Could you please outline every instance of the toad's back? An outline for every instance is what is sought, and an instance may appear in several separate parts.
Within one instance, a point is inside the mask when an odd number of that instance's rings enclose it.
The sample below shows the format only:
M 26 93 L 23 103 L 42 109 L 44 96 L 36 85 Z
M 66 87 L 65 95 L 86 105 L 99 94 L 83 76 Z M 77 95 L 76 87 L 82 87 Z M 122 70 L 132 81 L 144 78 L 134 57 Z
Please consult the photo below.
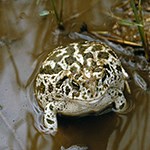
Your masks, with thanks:
M 85 42 L 83 43 L 72 43 L 65 47 L 60 47 L 56 48 L 53 52 L 49 54 L 45 61 L 43 62 L 38 75 L 37 74 L 36 82 L 35 87 L 36 85 L 35 91 L 37 98 L 40 104 L 43 108 L 51 101 L 60 100 L 73 100 L 88 101 L 92 102 L 93 101 L 101 98 L 110 86 L 118 86 L 123 79 L 123 74 L 121 65 L 116 55 L 110 48 L 105 45 L 101 43 L 91 42 Z

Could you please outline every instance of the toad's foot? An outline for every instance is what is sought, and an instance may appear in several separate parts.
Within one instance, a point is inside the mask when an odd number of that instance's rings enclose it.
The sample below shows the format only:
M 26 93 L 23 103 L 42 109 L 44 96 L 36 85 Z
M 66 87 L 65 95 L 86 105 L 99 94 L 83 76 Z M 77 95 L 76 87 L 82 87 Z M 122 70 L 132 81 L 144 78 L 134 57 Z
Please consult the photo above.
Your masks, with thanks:
M 58 128 L 57 117 L 57 113 L 60 111 L 64 108 L 64 105 L 63 101 L 62 103 L 55 101 L 56 102 L 51 102 L 47 104 L 44 110 L 44 123 L 46 130 L 45 128 L 45 132 L 49 134 L 49 133 L 54 136 L 56 133 Z

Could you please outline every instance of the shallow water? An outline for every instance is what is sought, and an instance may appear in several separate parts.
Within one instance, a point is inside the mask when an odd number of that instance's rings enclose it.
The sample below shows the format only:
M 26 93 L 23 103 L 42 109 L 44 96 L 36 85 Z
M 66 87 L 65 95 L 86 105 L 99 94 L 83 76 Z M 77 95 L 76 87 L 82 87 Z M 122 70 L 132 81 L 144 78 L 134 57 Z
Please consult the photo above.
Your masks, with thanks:
M 49 9 L 51 10 L 49 1 L 42 1 L 38 4 L 35 3 L 38 1 L 9 1 L 1 0 L 0 5 L 0 75 L 0 150 L 14 149 L 17 150 L 34 150 L 32 149 L 41 150 L 59 150 L 61 146 L 68 147 L 72 145 L 88 146 L 89 150 L 106 150 L 150 150 L 150 93 L 149 89 L 150 83 L 150 70 L 142 71 L 136 68 L 129 62 L 123 61 L 125 67 L 130 76 L 129 83 L 131 90 L 131 94 L 128 94 L 125 90 L 125 94 L 128 100 L 131 104 L 131 109 L 127 114 L 119 115 L 114 113 L 110 113 L 100 116 L 88 117 L 75 119 L 59 118 L 59 130 L 55 137 L 39 132 L 35 123 L 35 118 L 32 102 L 28 96 L 33 94 L 29 89 L 40 62 L 44 59 L 49 51 L 59 45 L 64 45 L 73 41 L 81 41 L 75 37 L 68 36 L 69 33 L 78 32 L 83 22 L 87 23 L 90 30 L 111 30 L 111 27 L 114 20 L 105 13 L 109 12 L 112 0 L 102 1 L 94 0 L 64 1 L 64 12 L 63 16 L 64 20 L 65 30 L 61 35 L 59 30 L 57 30 L 57 26 L 54 14 L 52 13 L 48 16 L 44 17 L 40 17 L 39 14 L 42 10 Z M 141 77 L 133 75 L 134 71 L 144 79 L 144 81 L 139 79 Z M 57 0 L 58 6 L 56 7 L 60 8 L 60 4 Z M 145 80 L 146 87 L 144 84 Z

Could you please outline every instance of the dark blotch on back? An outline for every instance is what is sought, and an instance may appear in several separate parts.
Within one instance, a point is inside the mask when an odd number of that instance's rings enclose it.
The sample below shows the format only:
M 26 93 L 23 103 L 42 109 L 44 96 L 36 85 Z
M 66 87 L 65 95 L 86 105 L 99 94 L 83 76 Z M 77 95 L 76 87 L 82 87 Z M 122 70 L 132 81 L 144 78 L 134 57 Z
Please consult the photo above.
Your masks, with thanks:
M 40 86 L 37 87 L 37 91 L 40 91 L 40 93 L 44 93 L 45 91 L 45 87 L 43 83 L 41 82 Z
M 92 53 L 88 52 L 90 53 L 86 53 L 83 55 L 84 59 L 93 58 L 93 57 Z
M 51 93 L 53 90 L 53 86 L 50 82 L 48 86 L 48 91 Z
M 122 95 L 123 94 L 119 92 L 118 95 L 119 96 L 121 97 Z
M 67 85 L 66 87 L 66 95 L 68 95 L 70 91 L 70 89 Z
M 50 104 L 49 108 L 52 112 L 54 108 L 52 105 L 51 106 Z
M 106 77 L 107 77 L 105 71 L 102 78 L 102 83 L 105 81 Z
M 56 88 L 60 88 L 60 87 L 64 81 L 69 77 L 65 76 L 63 78 L 59 80 L 56 84 Z
M 49 119 L 46 119 L 49 125 L 50 124 L 54 124 L 54 121 Z
M 97 59 L 108 59 L 109 58 L 109 54 L 106 52 L 99 52 L 97 57 L 99 58 Z
M 72 56 L 68 56 L 70 57 L 65 58 L 66 63 L 69 65 L 73 64 L 76 60 L 77 59 Z
M 117 55 L 111 50 L 107 51 L 114 57 L 117 58 Z
M 121 72 L 122 70 L 120 66 L 118 64 L 116 67 L 117 71 Z
M 101 44 L 97 45 L 94 45 L 92 49 L 93 53 L 95 51 L 99 51 L 103 49 L 103 45 L 99 45 Z
M 77 71 L 77 68 L 74 66 L 70 68 L 70 70 L 74 75 Z
M 40 68 L 40 74 L 52 74 L 53 72 L 50 66 L 48 65 L 43 68 Z
M 53 73 L 57 74 L 58 73 L 62 70 L 61 66 L 57 64 L 56 64 L 53 70 Z
M 103 67 L 109 70 L 111 70 L 109 65 L 108 64 L 104 64 L 104 66 Z
M 85 49 L 89 47 L 86 45 L 87 46 L 83 45 L 85 46 L 81 45 L 85 43 L 83 42 L 84 43 L 79 43 L 77 46 L 79 49 L 82 55 L 82 53 L 86 50 Z
M 103 74 L 102 81 L 103 83 L 107 77 L 110 77 L 110 74 L 106 69 Z
M 68 45 L 67 49 L 66 50 L 68 55 L 69 53 L 69 56 L 72 56 L 75 51 L 74 47 L 72 46 L 74 45 Z

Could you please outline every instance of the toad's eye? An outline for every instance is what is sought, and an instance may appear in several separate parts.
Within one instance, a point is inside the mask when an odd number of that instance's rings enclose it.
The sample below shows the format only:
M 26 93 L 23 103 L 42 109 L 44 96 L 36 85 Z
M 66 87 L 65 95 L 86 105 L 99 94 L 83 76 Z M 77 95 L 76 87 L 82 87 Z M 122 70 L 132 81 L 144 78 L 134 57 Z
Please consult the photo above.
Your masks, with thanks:
M 72 80 L 71 85 L 73 89 L 78 91 L 80 89 L 80 85 L 74 80 Z

